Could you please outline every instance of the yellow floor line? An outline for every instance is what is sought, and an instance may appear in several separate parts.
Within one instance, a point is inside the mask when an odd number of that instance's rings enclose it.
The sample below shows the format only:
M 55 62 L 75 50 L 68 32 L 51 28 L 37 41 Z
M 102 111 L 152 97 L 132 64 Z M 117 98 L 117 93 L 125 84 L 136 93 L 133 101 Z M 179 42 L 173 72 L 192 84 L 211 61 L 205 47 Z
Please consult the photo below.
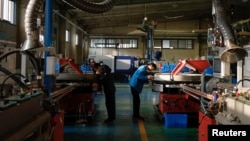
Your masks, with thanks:
M 141 141 L 148 141 L 147 135 L 144 125 L 143 121 L 139 120 L 138 123 L 140 133 L 141 137 Z

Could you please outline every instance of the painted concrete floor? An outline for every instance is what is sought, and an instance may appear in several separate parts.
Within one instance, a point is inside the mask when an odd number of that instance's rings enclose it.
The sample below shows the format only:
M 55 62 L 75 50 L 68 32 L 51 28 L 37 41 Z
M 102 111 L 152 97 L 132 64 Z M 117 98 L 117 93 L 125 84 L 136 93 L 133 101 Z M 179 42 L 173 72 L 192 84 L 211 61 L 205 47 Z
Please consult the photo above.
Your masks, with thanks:
M 141 115 L 146 119 L 143 121 L 136 122 L 132 120 L 132 98 L 128 84 L 117 84 L 116 86 L 117 90 L 116 95 L 116 120 L 112 123 L 104 123 L 104 121 L 107 117 L 104 95 L 99 93 L 95 98 L 94 102 L 96 106 L 95 114 L 93 116 L 91 120 L 84 124 L 66 124 L 64 128 L 64 141 L 128 141 L 198 141 L 198 129 L 194 127 L 190 128 L 166 128 L 164 125 L 164 121 L 159 118 L 156 113 L 153 107 L 159 103 L 159 92 L 153 92 L 146 84 L 141 94 Z

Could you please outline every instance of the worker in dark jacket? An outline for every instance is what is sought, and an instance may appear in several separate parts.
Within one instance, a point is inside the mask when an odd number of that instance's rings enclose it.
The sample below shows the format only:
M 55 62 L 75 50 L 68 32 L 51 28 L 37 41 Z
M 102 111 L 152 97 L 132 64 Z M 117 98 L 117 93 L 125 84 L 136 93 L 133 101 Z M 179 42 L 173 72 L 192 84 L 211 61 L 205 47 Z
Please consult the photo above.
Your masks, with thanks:
M 144 120 L 144 119 L 140 114 L 140 94 L 143 88 L 145 82 L 148 82 L 148 80 L 152 80 L 153 79 L 153 75 L 149 75 L 148 72 L 151 71 L 156 70 L 156 65 L 153 63 L 152 63 L 145 65 L 141 65 L 133 74 L 130 80 L 129 84 L 130 86 L 133 99 L 133 119 L 136 120 Z
M 116 116 L 116 111 L 115 96 L 115 92 L 116 90 L 113 77 L 111 75 L 111 68 L 106 65 L 102 65 L 99 63 L 95 63 L 94 68 L 96 76 L 95 82 L 97 82 L 99 86 L 99 88 L 102 87 L 105 95 L 105 101 L 106 109 L 108 114 L 108 118 L 104 121 L 107 123 L 107 122 L 111 122 L 115 120 Z

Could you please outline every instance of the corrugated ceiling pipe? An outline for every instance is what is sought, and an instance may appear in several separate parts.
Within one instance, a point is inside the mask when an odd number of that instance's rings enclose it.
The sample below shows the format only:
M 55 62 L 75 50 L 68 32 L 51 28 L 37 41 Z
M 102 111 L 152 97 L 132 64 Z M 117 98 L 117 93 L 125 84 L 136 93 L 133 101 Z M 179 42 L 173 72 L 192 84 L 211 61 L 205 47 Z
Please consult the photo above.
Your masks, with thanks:
M 62 0 L 65 2 L 83 11 L 89 12 L 90 13 L 94 13 L 98 14 L 99 13 L 103 13 L 109 11 L 112 7 L 113 9 L 114 5 L 119 1 L 117 0 L 104 0 L 103 2 L 97 3 L 92 2 L 85 0 Z
M 221 32 L 223 36 L 224 40 L 224 45 L 225 43 L 226 48 L 220 55 L 221 60 L 228 63 L 234 63 L 240 60 L 241 60 L 247 56 L 247 51 L 244 49 L 235 44 L 236 41 L 233 30 L 230 24 L 221 0 L 213 0 L 213 10 L 216 22 L 216 24 Z
M 30 0 L 27 6 L 25 14 L 24 25 L 25 30 L 26 34 L 26 40 L 22 46 L 23 50 L 25 50 L 37 47 L 39 46 L 38 41 L 38 34 L 37 21 L 39 9 L 42 5 L 43 4 L 43 0 Z
M 214 0 L 214 10 L 216 19 L 216 23 L 220 30 L 223 35 L 224 40 L 231 40 L 233 43 L 235 40 L 232 28 L 231 27 L 228 19 L 226 15 L 225 11 L 221 2 L 221 0 Z

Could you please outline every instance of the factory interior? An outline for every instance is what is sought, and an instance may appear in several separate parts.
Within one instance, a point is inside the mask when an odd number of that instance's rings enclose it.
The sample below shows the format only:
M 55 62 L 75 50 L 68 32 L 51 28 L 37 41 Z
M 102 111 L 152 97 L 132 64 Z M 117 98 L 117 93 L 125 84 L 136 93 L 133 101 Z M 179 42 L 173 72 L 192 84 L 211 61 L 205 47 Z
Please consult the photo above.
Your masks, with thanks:
M 107 141 L 211 141 L 211 127 L 216 128 L 225 125 L 233 126 L 250 125 L 250 70 L 248 66 L 250 62 L 250 0 L 245 0 L 0 0 L 0 119 L 0 141 Z M 94 86 L 96 74 L 93 68 L 93 62 L 108 66 L 111 70 L 110 75 L 115 83 L 115 109 L 116 119 L 111 122 L 104 122 L 108 115 L 105 104 L 105 94 L 102 88 L 95 90 Z M 129 83 L 134 73 L 140 66 L 155 63 L 157 68 L 148 74 L 153 75 L 153 79 L 146 82 L 140 95 L 140 113 L 144 120 L 133 120 L 133 99 Z

